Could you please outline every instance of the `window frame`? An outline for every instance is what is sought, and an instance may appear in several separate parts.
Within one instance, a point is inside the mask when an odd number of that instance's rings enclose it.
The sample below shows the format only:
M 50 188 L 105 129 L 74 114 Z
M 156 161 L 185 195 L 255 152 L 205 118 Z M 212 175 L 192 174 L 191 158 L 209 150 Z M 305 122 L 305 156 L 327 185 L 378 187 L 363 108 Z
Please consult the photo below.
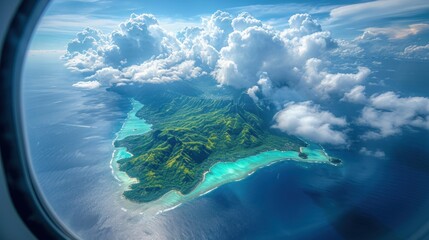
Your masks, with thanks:
M 14 14 L 9 26 L 5 34 L 1 53 L 0 68 L 0 142 L 1 165 L 3 165 L 8 191 L 12 200 L 14 207 L 25 224 L 36 237 L 40 239 L 75 239 L 79 238 L 66 228 L 50 209 L 35 181 L 30 165 L 25 134 L 23 128 L 21 93 L 21 83 L 22 69 L 27 51 L 28 45 L 39 19 L 43 14 L 50 0 L 23 0 Z

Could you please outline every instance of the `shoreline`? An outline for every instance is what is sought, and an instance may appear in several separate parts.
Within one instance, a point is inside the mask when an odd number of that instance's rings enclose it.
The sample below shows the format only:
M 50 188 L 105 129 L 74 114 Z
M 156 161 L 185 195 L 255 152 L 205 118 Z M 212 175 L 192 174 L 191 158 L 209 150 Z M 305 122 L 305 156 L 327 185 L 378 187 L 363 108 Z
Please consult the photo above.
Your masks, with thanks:
M 329 162 L 327 155 L 323 154 L 325 160 L 315 159 L 309 159 L 303 160 L 298 157 L 298 152 L 292 151 L 275 151 L 277 150 L 265 152 L 254 156 L 239 159 L 234 162 L 219 162 L 213 165 L 210 170 L 205 172 L 203 179 L 191 192 L 185 195 L 176 190 L 171 190 L 156 200 L 145 203 L 140 203 L 132 202 L 137 208 L 141 215 L 155 216 L 172 210 L 189 201 L 207 194 L 228 183 L 241 181 L 259 170 L 268 166 L 282 162 L 289 161 L 302 162 L 314 164 L 333 164 Z M 250 162 L 249 166 L 240 167 L 240 165 L 245 165 Z M 312 151 L 316 151 L 323 152 L 319 148 Z M 235 168 L 227 165 L 234 165 L 239 167 Z M 288 157 L 288 155 L 293 155 Z
M 292 161 L 310 163 L 321 163 L 335 165 L 330 162 L 330 158 L 321 146 L 307 143 L 307 147 L 300 147 L 299 151 L 283 151 L 275 150 L 263 152 L 256 155 L 238 159 L 232 162 L 218 162 L 211 166 L 203 175 L 202 179 L 194 189 L 185 195 L 176 190 L 172 190 L 166 193 L 154 201 L 142 203 L 130 201 L 122 196 L 124 204 L 128 206 L 126 209 L 133 209 L 137 211 L 142 215 L 146 215 L 155 216 L 170 211 L 191 200 L 207 194 L 210 192 L 227 183 L 240 181 L 255 173 L 258 170 L 283 161 Z M 134 99 L 130 99 L 133 108 L 129 112 L 120 130 L 116 133 L 116 137 L 111 144 L 114 146 L 114 141 L 123 139 L 128 136 L 143 134 L 151 130 L 151 125 L 146 123 L 144 119 L 137 118 L 135 114 L 143 105 Z M 123 158 L 133 156 L 122 147 L 118 148 L 114 147 L 110 164 L 115 179 L 119 181 L 124 191 L 128 189 L 131 184 L 138 183 L 138 179 L 131 178 L 124 172 L 119 170 L 119 165 L 117 161 Z M 308 155 L 308 159 L 299 158 L 299 152 L 304 152 Z
M 121 140 L 129 136 L 136 135 L 140 135 L 145 133 L 151 130 L 151 125 L 146 123 L 144 119 L 138 118 L 135 114 L 140 110 L 143 105 L 139 102 L 134 99 L 130 99 L 132 109 L 127 113 L 127 117 L 124 121 L 119 131 L 115 133 L 115 137 L 112 142 L 113 150 L 111 157 L 110 164 L 110 168 L 113 176 L 119 183 L 119 185 L 124 187 L 124 191 L 128 189 L 131 184 L 137 183 L 140 181 L 136 178 L 132 178 L 125 172 L 119 170 L 119 165 L 117 162 L 121 159 L 130 157 L 134 156 L 128 152 L 126 148 L 122 147 L 115 147 L 115 143 L 117 140 Z

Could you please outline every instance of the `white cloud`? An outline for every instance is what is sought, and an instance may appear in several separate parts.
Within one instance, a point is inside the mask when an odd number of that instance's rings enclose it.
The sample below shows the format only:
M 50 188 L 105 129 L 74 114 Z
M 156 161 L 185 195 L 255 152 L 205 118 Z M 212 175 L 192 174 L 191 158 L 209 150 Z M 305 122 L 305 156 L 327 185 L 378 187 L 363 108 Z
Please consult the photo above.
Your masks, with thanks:
M 332 51 L 332 55 L 334 56 L 338 56 L 342 58 L 347 57 L 357 58 L 362 56 L 364 53 L 364 49 L 359 46 L 360 45 L 355 42 L 357 41 L 348 41 L 340 39 L 336 39 L 335 42 L 338 47 Z
M 79 82 L 78 82 L 72 85 L 73 87 L 87 89 L 93 89 L 98 88 L 102 85 L 97 81 L 81 81 Z
M 204 28 L 190 27 L 178 33 L 177 37 L 163 29 L 153 15 L 147 14 L 138 15 L 132 14 L 130 18 L 119 25 L 119 29 L 105 35 L 99 31 L 88 28 L 77 34 L 77 37 L 68 44 L 68 50 L 64 57 L 66 61 L 66 67 L 74 71 L 94 73 L 91 79 L 96 79 L 106 73 L 107 69 L 111 68 L 121 71 L 121 76 L 113 78 L 112 81 L 162 82 L 193 78 L 205 73 L 203 69 L 210 71 L 218 61 L 219 54 L 215 47 L 221 48 L 226 43 L 229 33 L 233 31 L 232 22 L 232 16 L 224 12 L 218 11 L 210 17 L 202 20 Z M 242 14 L 235 24 L 245 24 L 239 21 L 256 21 L 250 15 Z
M 402 132 L 402 128 L 407 127 L 423 128 L 429 130 L 429 98 L 419 97 L 410 97 L 402 98 L 398 95 L 392 92 L 388 92 L 378 95 L 374 95 L 370 97 L 368 106 L 365 106 L 358 121 L 362 125 L 368 126 L 374 129 L 367 132 L 361 137 L 365 139 L 374 139 L 381 138 L 398 134 Z
M 110 35 L 111 43 L 104 49 L 104 54 L 106 61 L 117 66 L 128 66 L 140 63 L 163 54 L 169 54 L 180 49 L 178 41 L 159 26 L 157 19 L 153 15 L 147 14 L 137 15 L 133 13 L 128 20 L 120 24 L 120 30 L 112 32 Z
M 187 60 L 179 62 L 168 62 L 168 60 L 162 59 L 157 60 L 149 61 L 137 66 L 132 66 L 128 68 L 124 69 L 124 76 L 134 82 L 147 83 L 160 83 L 176 81 L 181 80 L 186 80 L 199 77 L 203 74 L 201 68 L 195 66 L 195 62 L 191 60 Z
M 321 110 L 319 105 L 316 105 L 308 101 L 306 102 L 294 103 L 290 103 L 284 106 L 285 107 L 274 116 L 276 123 L 274 127 L 293 135 L 299 136 L 318 143 L 327 143 L 337 145 L 346 144 L 347 140 L 345 134 L 335 128 L 343 128 L 347 126 L 347 121 L 343 118 L 339 118 L 327 111 Z
M 195 66 L 195 62 L 191 60 L 187 60 L 177 55 L 171 55 L 166 58 L 147 61 L 139 65 L 134 65 L 120 70 L 110 67 L 103 68 L 97 71 L 91 76 L 86 78 L 88 81 L 93 79 L 103 83 L 103 85 L 108 86 L 113 84 L 134 82 L 139 83 L 162 83 L 195 78 L 205 74 L 200 68 Z
M 86 80 L 94 80 L 105 86 L 110 86 L 111 84 L 120 82 L 123 77 L 122 71 L 115 69 L 111 67 L 106 67 L 99 70 L 98 70 L 92 75 L 86 78 Z
M 261 74 L 257 83 L 258 84 L 249 88 L 248 88 L 247 92 L 252 99 L 256 102 L 259 102 L 259 97 L 270 98 L 272 99 L 274 96 L 272 83 L 267 73 L 263 72 Z
M 251 27 L 241 32 L 235 31 L 229 35 L 228 45 L 221 50 L 221 57 L 218 62 L 214 75 L 220 84 L 233 86 L 239 88 L 247 88 L 255 85 L 259 78 L 259 73 L 264 72 L 268 72 L 272 78 L 279 79 L 281 72 L 285 72 L 283 67 L 287 64 L 286 56 L 286 49 L 283 41 L 272 31 L 259 27 Z
M 105 37 L 101 31 L 91 28 L 86 28 L 81 32 L 79 32 L 76 36 L 76 38 L 71 41 L 67 46 L 67 52 L 70 53 L 84 53 L 84 52 L 89 50 L 90 49 L 96 50 L 99 44 L 103 44 L 105 41 Z
M 232 27 L 235 29 L 233 30 L 242 31 L 250 27 L 261 27 L 263 26 L 261 21 L 253 17 L 253 16 L 246 12 L 242 12 L 236 17 L 232 20 Z
M 219 51 L 225 45 L 228 39 L 229 34 L 233 31 L 232 23 L 233 17 L 229 13 L 218 10 L 208 18 L 203 18 L 202 24 L 205 30 L 203 34 L 203 38 L 212 46 Z
M 405 48 L 403 52 L 401 54 L 402 56 L 407 58 L 424 59 L 429 59 L 429 44 L 421 46 L 415 45 L 411 45 Z
M 326 71 L 320 69 L 322 62 L 320 59 L 312 58 L 307 61 L 305 67 L 305 74 L 303 75 L 303 79 L 309 87 L 313 87 L 317 94 L 318 94 L 323 98 L 327 98 L 330 93 L 343 93 L 349 90 L 358 84 L 362 83 L 367 77 L 370 73 L 369 69 L 365 67 L 358 67 L 358 73 L 330 73 Z
M 210 33 L 207 32 L 207 30 L 201 27 L 187 27 L 180 31 L 176 34 L 177 38 L 183 45 L 183 50 L 187 56 L 187 57 L 200 63 L 202 68 L 208 68 L 212 69 L 216 64 L 219 58 L 219 52 L 210 43 Z
M 180 49 L 179 42 L 172 36 L 162 29 L 153 15 L 147 14 L 138 15 L 132 14 L 130 18 L 119 25 L 119 30 L 116 30 L 109 34 L 105 35 L 99 31 L 88 28 L 77 34 L 77 37 L 68 44 L 68 50 L 64 57 L 68 61 L 66 66 L 76 71 L 89 72 L 93 72 L 103 67 L 108 66 L 119 68 L 141 63 L 154 57 L 164 54 L 169 54 Z M 85 64 L 89 62 L 98 63 L 94 65 Z
M 288 19 L 289 28 L 285 30 L 283 34 L 288 38 L 299 37 L 300 37 L 312 34 L 317 32 L 321 32 L 323 30 L 322 29 L 321 25 L 308 14 L 296 14 L 292 16 L 291 16 L 289 20 Z
M 246 91 L 248 95 L 252 98 L 255 103 L 257 103 L 259 101 L 259 97 L 257 95 L 260 90 L 258 86 L 254 86 L 250 88 Z
M 365 88 L 365 86 L 359 85 L 355 87 L 348 92 L 344 94 L 344 97 L 340 100 L 353 103 L 365 103 L 366 101 L 366 97 L 364 92 Z
M 148 82 L 155 83 L 190 79 L 209 74 L 220 84 L 248 90 L 249 94 L 262 103 L 269 101 L 280 107 L 287 100 L 296 100 L 300 92 L 307 96 L 327 98 L 334 94 L 342 94 L 364 81 L 370 70 L 360 66 L 356 73 L 338 73 L 325 71 L 325 67 L 331 56 L 340 56 L 355 53 L 357 48 L 345 42 L 332 39 L 329 32 L 323 31 L 321 25 L 308 14 L 295 14 L 288 19 L 289 27 L 278 31 L 247 13 L 242 13 L 235 17 L 226 12 L 218 11 L 208 17 L 203 18 L 200 27 L 190 26 L 174 35 L 163 29 L 152 14 L 132 15 L 125 21 L 119 25 L 119 29 L 107 34 L 88 28 L 77 34 L 76 38 L 68 44 L 68 51 L 64 56 L 68 69 L 93 74 L 86 80 L 97 80 L 104 86 L 133 82 L 144 83 Z
M 237 88 L 251 88 L 256 85 L 259 80 L 261 72 L 269 76 L 273 91 L 273 95 L 279 89 L 286 87 L 293 88 L 303 84 L 300 83 L 306 71 L 301 69 L 310 58 L 318 57 L 321 63 L 338 45 L 330 36 L 330 33 L 322 30 L 321 26 L 309 14 L 295 14 L 289 20 L 290 27 L 282 31 L 278 31 L 266 25 L 255 24 L 257 26 L 250 26 L 241 31 L 234 31 L 229 35 L 228 44 L 221 49 L 219 58 L 216 68 L 212 73 L 215 78 L 220 84 L 233 86 Z M 357 75 L 351 74 L 337 74 L 318 71 L 316 76 L 318 84 L 323 84 L 319 87 L 324 97 L 335 91 L 356 77 L 358 82 L 364 79 L 369 71 L 367 68 L 359 68 Z M 312 85 L 306 85 L 301 88 L 316 88 Z M 240 20 L 244 17 L 240 15 Z M 254 88 L 252 94 L 256 88 Z
M 281 109 L 285 103 L 298 100 L 302 100 L 303 98 L 302 90 L 291 88 L 287 86 L 279 87 L 274 86 L 271 80 L 266 72 L 262 72 L 257 83 L 253 86 L 247 89 L 247 92 L 254 101 L 262 106 L 269 107 L 270 104 L 274 104 L 277 109 Z
M 368 149 L 364 147 L 362 147 L 359 152 L 361 154 L 367 156 L 378 158 L 385 158 L 385 153 L 382 151 L 378 149 L 373 151 Z
M 271 95 L 273 88 L 272 83 L 267 73 L 265 72 L 263 72 L 260 76 L 260 78 L 257 83 L 260 86 L 262 94 L 265 96 L 267 96 Z
M 67 61 L 65 64 L 66 67 L 72 71 L 85 73 L 88 72 L 93 72 L 106 66 L 105 61 L 104 63 L 104 58 L 98 54 L 95 50 L 91 49 L 87 50 L 82 53 L 78 52 L 74 52 L 73 55 L 67 53 L 64 57 Z
M 402 17 L 427 12 L 429 8 L 429 2 L 426 0 L 410 0 L 406 1 L 402 0 L 375 0 L 377 1 L 372 1 L 348 5 L 347 5 L 332 9 L 330 13 L 330 22 L 338 25 L 349 24 L 355 22 L 373 22 L 376 20 L 384 19 L 394 17 Z

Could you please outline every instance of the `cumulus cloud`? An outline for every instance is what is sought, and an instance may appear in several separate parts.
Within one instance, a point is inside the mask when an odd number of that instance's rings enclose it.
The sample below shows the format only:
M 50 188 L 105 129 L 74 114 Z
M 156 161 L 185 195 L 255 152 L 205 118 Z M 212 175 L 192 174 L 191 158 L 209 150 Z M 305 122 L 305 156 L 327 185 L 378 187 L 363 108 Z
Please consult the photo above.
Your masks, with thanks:
M 347 91 L 355 85 L 365 80 L 370 72 L 368 68 L 358 67 L 358 73 L 330 73 L 320 68 L 330 54 L 338 56 L 347 55 L 347 51 L 351 54 L 358 52 L 341 40 L 341 51 L 339 41 L 332 39 L 329 32 L 323 31 L 321 25 L 308 14 L 295 14 L 289 20 L 290 27 L 278 32 L 272 28 L 262 24 L 245 14 L 238 17 L 242 22 L 245 17 L 252 19 L 245 29 L 240 31 L 236 30 L 229 35 L 228 44 L 220 50 L 220 56 L 215 69 L 212 74 L 221 85 L 227 85 L 239 88 L 247 88 L 254 99 L 259 88 L 258 81 L 262 72 L 269 76 L 272 90 L 270 94 L 274 94 L 281 89 L 286 92 L 285 86 L 291 90 L 312 88 L 321 97 L 328 98 L 330 94 L 336 92 Z
M 259 98 L 272 98 L 274 94 L 273 90 L 274 91 L 272 83 L 269 77 L 266 72 L 263 72 L 260 76 L 259 81 L 258 79 L 257 85 L 251 87 L 247 89 L 247 92 L 252 99 L 256 102 L 257 102 L 261 103 Z
M 419 97 L 407 97 L 403 98 L 393 92 L 387 92 L 380 94 L 371 96 L 369 100 L 369 104 L 363 108 L 361 115 L 358 121 L 360 124 L 371 127 L 373 130 L 368 131 L 361 137 L 365 139 L 376 139 L 390 136 L 401 133 L 404 127 L 408 127 L 421 128 L 429 130 L 429 98 Z
M 200 38 L 201 42 L 189 40 L 201 35 L 201 28 L 190 28 L 184 31 L 181 36 L 177 38 L 160 27 L 157 20 L 153 15 L 147 14 L 136 15 L 132 14 L 130 18 L 119 25 L 119 29 L 105 35 L 99 31 L 88 28 L 77 34 L 76 38 L 69 43 L 67 52 L 63 57 L 66 61 L 66 67 L 73 71 L 92 73 L 86 80 L 96 80 L 106 86 L 110 86 L 118 83 L 137 82 L 143 83 L 148 82 L 154 83 L 167 82 L 195 78 L 204 74 L 201 67 L 214 65 L 217 60 L 217 51 Z M 222 24 L 222 13 L 218 13 L 209 20 L 211 29 Z M 188 41 L 188 46 L 184 45 Z M 200 66 L 196 66 L 197 61 Z
M 120 24 L 120 30 L 110 33 L 111 45 L 106 48 L 104 53 L 108 59 L 106 60 L 114 64 L 127 66 L 142 62 L 160 54 L 170 54 L 174 51 L 179 49 L 177 40 L 160 27 L 156 18 L 150 14 L 144 14 L 140 15 L 132 14 L 130 18 L 125 22 Z
M 252 87 L 247 89 L 247 94 L 251 97 L 253 101 L 257 103 L 259 100 L 258 93 L 260 90 L 258 86 L 254 86 Z
M 218 10 L 208 18 L 204 18 L 202 24 L 204 27 L 203 38 L 212 46 L 219 51 L 225 45 L 228 39 L 229 33 L 233 32 L 233 28 L 232 23 L 233 19 L 232 15 L 226 12 L 220 11 Z
M 385 153 L 382 151 L 378 149 L 373 151 L 366 148 L 367 147 L 362 147 L 359 152 L 361 154 L 367 156 L 378 158 L 385 158 Z
M 109 86 L 112 84 L 120 82 L 123 77 L 122 71 L 119 70 L 112 67 L 106 67 L 96 71 L 94 74 L 84 79 L 89 80 L 94 80 L 105 86 Z
M 147 14 L 137 15 L 133 13 L 128 20 L 120 24 L 118 29 L 107 35 L 105 35 L 100 31 L 88 28 L 77 34 L 77 37 L 68 44 L 67 51 L 64 57 L 67 61 L 66 66 L 73 70 L 84 72 L 94 71 L 103 67 L 108 66 L 117 68 L 129 66 L 137 63 L 141 63 L 147 60 L 162 54 L 169 54 L 179 49 L 179 44 L 176 38 L 172 36 L 161 28 L 153 15 Z M 94 66 L 86 63 L 91 61 L 87 59 L 96 59 L 98 64 Z
M 175 34 L 169 33 L 160 26 L 156 18 L 151 14 L 132 15 L 115 30 L 108 34 L 89 28 L 83 30 L 69 44 L 65 55 L 66 65 L 70 70 L 90 74 L 89 80 L 98 80 L 104 87 L 120 83 L 135 82 L 141 83 L 150 82 L 167 82 L 190 79 L 209 74 L 221 85 L 226 85 L 241 89 L 249 89 L 248 94 L 255 98 L 275 101 L 280 107 L 286 98 L 304 89 L 312 89 L 318 94 L 310 93 L 327 99 L 332 92 L 347 91 L 355 84 L 362 82 L 369 71 L 365 68 L 359 68 L 357 73 L 332 73 L 322 70 L 321 63 L 317 63 L 317 74 L 309 76 L 308 66 L 314 57 L 320 62 L 326 62 L 330 55 L 343 55 L 353 50 L 347 42 L 333 40 L 328 31 L 323 31 L 321 25 L 308 14 L 296 14 L 289 18 L 289 27 L 278 31 L 246 12 L 233 16 L 227 12 L 217 11 L 209 17 L 203 18 L 200 27 L 187 27 Z M 319 86 L 307 85 L 311 82 Z
M 97 71 L 95 70 L 105 67 L 106 65 L 104 61 L 104 58 L 97 53 L 97 51 L 91 48 L 87 50 L 81 50 L 84 52 L 72 52 L 74 53 L 67 52 L 64 56 L 64 58 L 68 60 L 65 64 L 65 65 L 68 69 L 75 72 L 79 72 L 84 73 Z
M 293 102 L 285 105 L 283 109 L 274 116 L 275 123 L 274 127 L 293 135 L 299 136 L 318 143 L 325 143 L 337 145 L 344 144 L 347 142 L 346 135 L 341 131 L 337 129 L 347 127 L 347 121 L 343 118 L 338 118 L 328 111 L 322 110 L 320 106 L 308 101 L 305 102 L 293 103 Z
M 220 52 L 220 57 L 215 70 L 211 73 L 220 84 L 233 86 L 239 88 L 248 88 L 248 92 L 255 100 L 259 88 L 258 83 L 260 74 L 264 73 L 270 77 L 271 95 L 277 95 L 275 99 L 279 97 L 280 93 L 309 89 L 314 91 L 307 95 L 316 95 L 323 98 L 327 98 L 333 93 L 349 91 L 355 85 L 363 82 L 370 72 L 369 68 L 359 67 L 357 73 L 331 73 L 323 70 L 322 66 L 330 54 L 338 56 L 351 55 L 361 51 L 358 46 L 354 47 L 344 41 L 336 41 L 330 37 L 330 33 L 322 30 L 322 26 L 308 14 L 295 14 L 289 20 L 290 27 L 280 32 L 263 25 L 253 25 L 242 31 L 235 31 L 229 35 L 228 44 Z
M 241 13 L 236 17 L 232 20 L 232 25 L 233 29 L 238 31 L 242 31 L 250 27 L 261 27 L 263 26 L 262 21 L 259 20 L 253 17 L 253 16 L 246 12 L 242 12 L 244 13 Z
M 327 98 L 330 93 L 337 92 L 343 92 L 347 91 L 358 84 L 362 83 L 367 77 L 370 73 L 369 69 L 365 67 L 358 67 L 358 73 L 330 73 L 326 71 L 320 69 L 322 62 L 320 59 L 313 58 L 306 61 L 305 72 L 303 79 L 308 85 L 314 87 L 314 90 L 323 98 Z
M 134 65 L 120 70 L 110 67 L 103 68 L 97 71 L 92 75 L 86 78 L 88 80 L 96 80 L 102 83 L 106 86 L 116 85 L 114 84 L 123 83 L 119 85 L 130 83 L 165 83 L 174 81 L 190 79 L 199 77 L 205 74 L 201 68 L 195 66 L 195 62 L 191 60 L 186 60 L 183 57 L 175 55 L 170 55 L 169 57 L 161 59 L 155 59 L 150 61 L 146 61 L 139 65 Z
M 80 81 L 72 85 L 73 87 L 87 89 L 93 89 L 98 88 L 102 85 L 97 81 Z
M 320 24 L 316 21 L 308 14 L 296 14 L 292 16 L 291 16 L 288 22 L 290 28 L 283 31 L 283 35 L 287 37 L 288 38 L 300 37 L 312 34 L 317 32 L 321 32 L 322 28 Z
M 128 68 L 124 69 L 124 76 L 129 79 L 133 82 L 148 83 L 161 83 L 197 78 L 203 74 L 201 68 L 194 66 L 195 61 L 189 60 L 181 61 L 180 63 L 174 62 L 170 62 L 164 59 L 158 59 L 160 60 L 149 61 L 137 66 L 132 66 Z
M 71 41 L 67 46 L 67 52 L 70 53 L 77 53 L 75 52 L 82 53 L 90 49 L 97 49 L 98 46 L 100 41 L 105 41 L 104 36 L 101 31 L 99 31 L 95 29 L 90 28 L 86 28 L 81 32 L 79 32 L 76 36 L 76 38 Z
M 353 103 L 365 103 L 366 101 L 366 97 L 364 92 L 365 90 L 365 86 L 359 85 L 355 87 L 348 92 L 345 93 L 343 98 L 340 100 Z
M 213 75 L 220 84 L 232 86 L 238 88 L 247 88 L 255 85 L 259 78 L 260 72 L 268 72 L 272 78 L 279 80 L 281 72 L 285 73 L 283 66 L 285 66 L 286 49 L 282 40 L 273 31 L 259 27 L 251 27 L 241 32 L 235 31 L 229 35 L 228 44 L 220 51 L 221 57 L 218 62 Z

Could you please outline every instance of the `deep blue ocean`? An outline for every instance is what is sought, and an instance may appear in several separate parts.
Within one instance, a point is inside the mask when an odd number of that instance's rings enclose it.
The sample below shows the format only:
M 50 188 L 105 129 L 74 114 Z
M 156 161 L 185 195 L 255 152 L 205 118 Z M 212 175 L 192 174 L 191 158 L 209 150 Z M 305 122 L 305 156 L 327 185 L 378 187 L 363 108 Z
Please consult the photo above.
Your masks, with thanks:
M 71 73 L 63 67 L 58 54 L 46 55 L 30 55 L 24 70 L 23 81 L 23 94 L 26 131 L 32 165 L 36 179 L 45 198 L 56 215 L 70 230 L 83 239 L 338 239 L 424 239 L 424 232 L 429 229 L 429 132 L 424 130 L 404 129 L 403 134 L 382 140 L 353 143 L 349 149 L 327 149 L 328 154 L 343 159 L 343 165 L 311 164 L 287 161 L 275 164 L 258 171 L 244 180 L 224 185 L 205 195 L 182 205 L 175 209 L 150 218 L 144 217 L 135 212 L 122 210 L 121 188 L 113 176 L 109 164 L 113 150 L 112 141 L 131 107 L 128 99 L 103 89 L 87 90 L 73 88 L 72 84 L 83 79 L 81 75 Z M 372 74 L 394 90 L 400 90 L 403 95 L 428 96 L 427 80 L 428 72 L 412 71 L 413 67 L 421 69 L 425 64 L 392 62 L 390 67 L 385 65 Z M 367 157 L 358 153 L 361 147 L 384 150 L 386 158 Z M 342 109 L 340 103 L 334 111 L 355 114 L 358 109 Z M 358 129 L 349 133 L 352 137 L 361 134 Z M 397 73 L 392 74 L 391 69 L 396 69 Z

